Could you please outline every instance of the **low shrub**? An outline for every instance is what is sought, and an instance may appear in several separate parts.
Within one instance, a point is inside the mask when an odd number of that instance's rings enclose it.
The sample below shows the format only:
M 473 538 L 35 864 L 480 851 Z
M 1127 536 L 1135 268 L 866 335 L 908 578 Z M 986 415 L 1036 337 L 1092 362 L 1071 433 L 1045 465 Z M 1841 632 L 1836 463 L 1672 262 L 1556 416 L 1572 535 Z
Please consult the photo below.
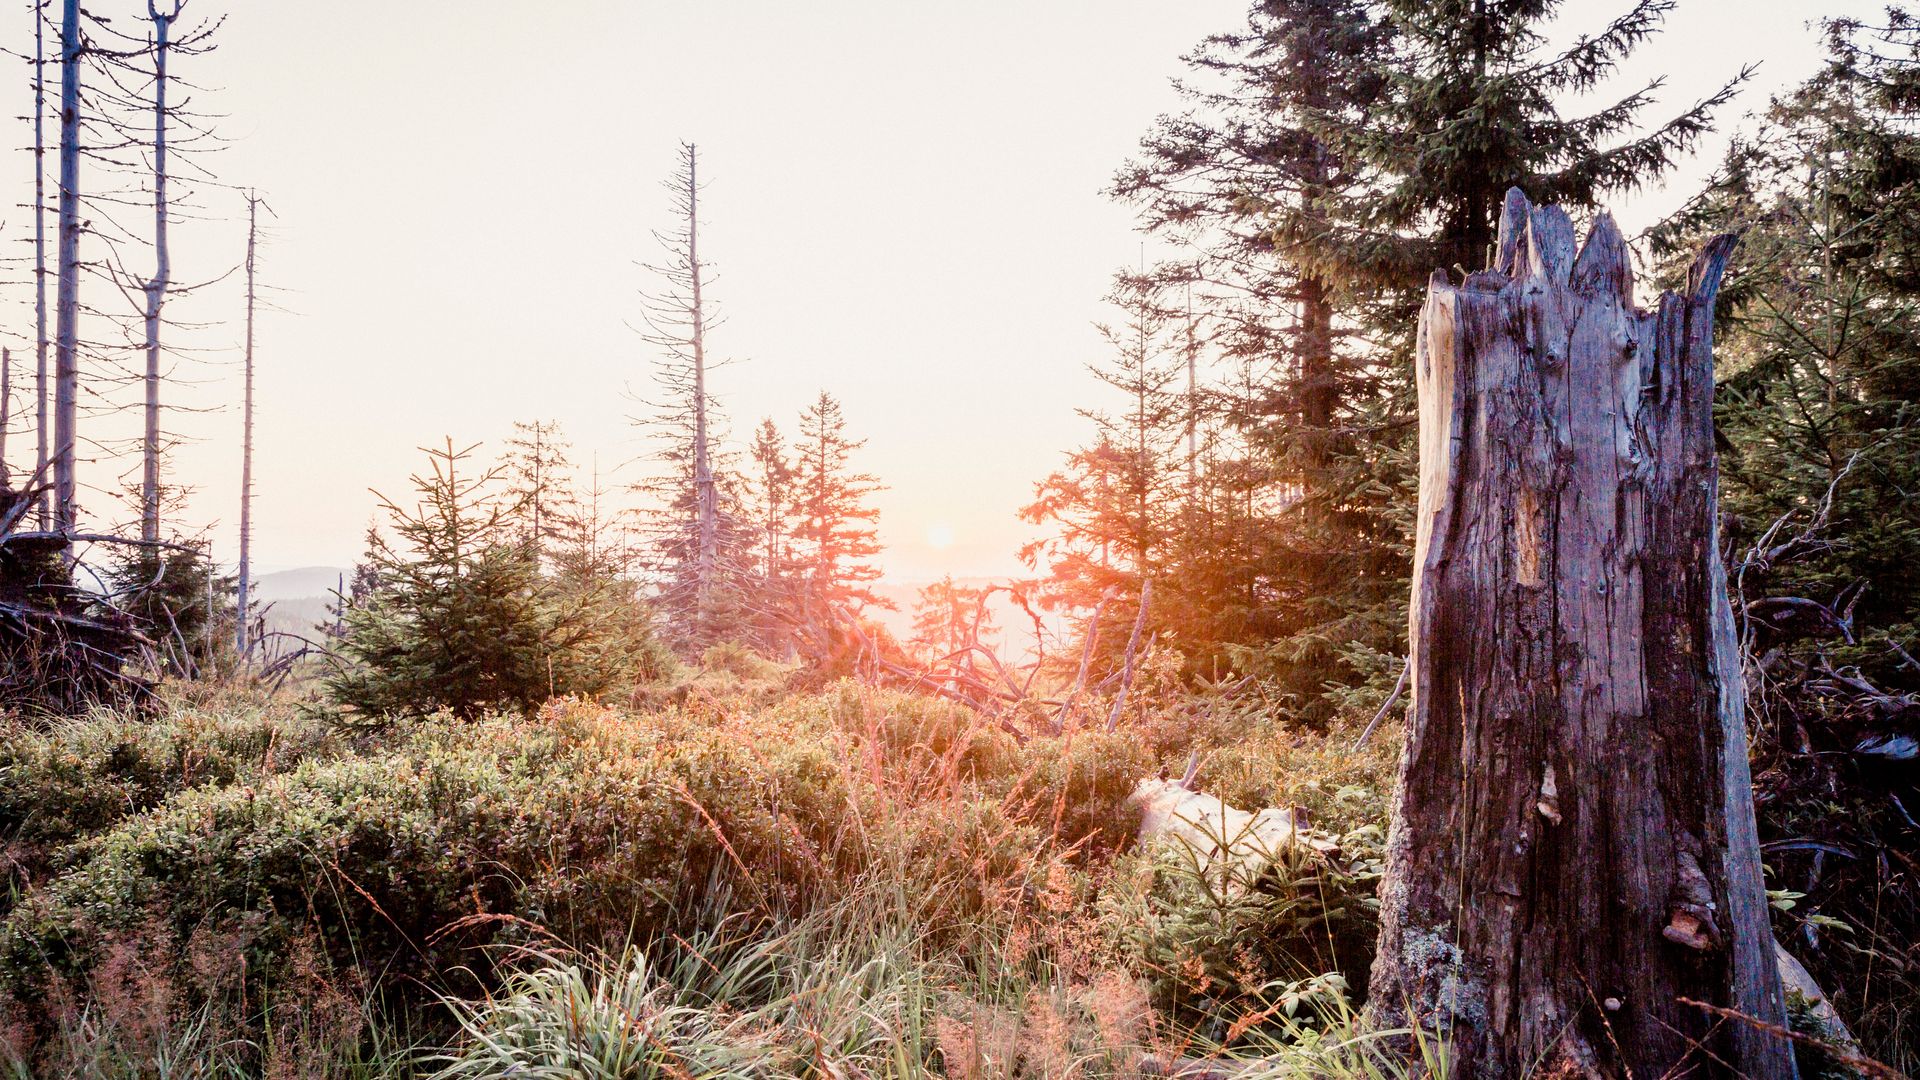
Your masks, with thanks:
M 0 926 L 0 959 L 7 988 L 21 1001 L 40 995 L 53 977 L 82 981 L 105 960 L 102 944 L 142 928 L 143 963 L 184 976 L 195 939 L 232 939 L 231 954 L 262 987 L 282 976 L 293 943 L 312 934 L 333 969 L 365 971 L 387 1002 L 404 1010 L 440 991 L 474 992 L 492 983 L 484 945 L 566 942 L 592 949 L 684 929 L 708 915 L 715 896 L 763 916 L 800 910 L 858 870 L 843 859 L 852 807 L 838 764 L 824 747 L 769 737 L 769 729 L 652 725 L 578 705 L 554 707 L 533 721 L 428 722 L 379 752 L 333 761 L 314 760 L 254 784 L 188 789 L 68 850 L 66 870 L 29 895 Z
M 1138 811 L 1127 808 L 1126 800 L 1140 779 L 1154 774 L 1160 766 L 1140 740 L 1126 733 L 1083 732 L 1067 736 L 1034 740 L 1024 750 L 1020 771 L 1001 777 L 993 787 L 998 796 L 1027 805 L 1058 842 L 1079 852 L 1084 862 L 1101 859 L 1131 844 L 1139 828 Z
M 809 694 L 697 693 L 641 712 L 561 699 L 526 717 L 442 715 L 344 734 L 287 706 L 173 698 L 144 726 L 105 714 L 59 729 L 0 732 L 0 812 L 16 848 L 17 903 L 0 924 L 0 986 L 26 1034 L 21 1060 L 57 1076 L 80 1045 L 135 1061 L 137 1048 L 222 1046 L 242 1073 L 292 1049 L 369 1074 L 396 1027 L 432 1041 L 550 1020 L 575 1006 L 612 1024 L 618 1001 L 656 1010 L 667 1045 L 717 1040 L 780 1075 L 810 1053 L 878 1075 L 1124 1070 L 1120 1057 L 1092 1058 L 1124 1028 L 1134 1049 L 1167 1019 L 1186 1029 L 1263 1008 L 1264 994 L 1326 988 L 1308 977 L 1363 969 L 1345 950 L 1364 930 L 1364 869 L 1294 876 L 1251 899 L 1210 896 L 1147 856 L 1124 856 L 1140 823 L 1125 799 L 1140 779 L 1185 760 L 1128 731 L 1020 738 L 953 703 L 841 681 Z M 1215 729 L 1201 784 L 1247 806 L 1303 802 L 1328 822 L 1360 824 L 1378 811 L 1376 754 L 1344 755 L 1235 722 Z M 765 945 L 754 991 L 691 983 L 685 941 L 721 971 L 748 971 L 723 959 Z M 114 1002 L 165 1001 L 168 1024 L 147 1031 Z M 361 1034 L 321 1046 L 324 1023 Z M 886 1031 L 912 1036 L 883 1062 Z M 738 1029 L 729 1017 L 750 1009 L 763 1026 Z M 1362 857 L 1370 834 L 1350 836 L 1348 857 Z M 1236 937 L 1265 941 L 1251 955 L 1230 946 Z M 814 982 L 796 956 L 826 966 Z M 551 1046 L 549 1029 L 523 1047 Z
M 0 913 L 11 905 L 12 898 L 63 864 L 67 847 L 193 788 L 251 784 L 310 759 L 328 759 L 344 751 L 344 741 L 292 703 L 251 699 L 173 684 L 161 688 L 162 705 L 151 717 L 105 712 L 83 719 L 42 723 L 0 718 L 0 837 L 12 886 L 0 900 Z
M 704 672 L 730 675 L 744 684 L 758 682 L 773 684 L 782 682 L 792 669 L 763 657 L 748 646 L 735 642 L 721 642 L 708 647 L 701 655 L 701 667 Z

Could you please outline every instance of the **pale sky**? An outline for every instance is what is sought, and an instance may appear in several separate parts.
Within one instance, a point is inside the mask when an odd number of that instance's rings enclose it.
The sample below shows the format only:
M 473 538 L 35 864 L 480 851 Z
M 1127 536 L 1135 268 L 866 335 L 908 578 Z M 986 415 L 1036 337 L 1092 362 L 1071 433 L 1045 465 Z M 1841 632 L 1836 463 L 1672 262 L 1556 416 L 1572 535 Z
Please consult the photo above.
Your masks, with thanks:
M 611 0 L 334 0 L 326 4 L 189 0 L 188 13 L 231 12 L 216 55 L 179 62 L 178 74 L 206 86 L 230 147 L 209 164 L 227 184 L 258 187 L 278 215 L 260 265 L 287 310 L 260 321 L 254 560 L 263 569 L 352 563 L 375 503 L 367 488 L 400 494 L 426 442 L 502 442 L 515 419 L 555 418 L 610 486 L 629 478 L 642 445 L 628 422 L 650 371 L 649 349 L 635 332 L 655 228 L 670 226 L 665 179 L 681 138 L 701 146 L 704 254 L 717 272 L 708 289 L 727 317 L 709 348 L 735 361 L 713 379 L 737 440 L 767 415 L 785 428 L 822 387 L 840 397 L 854 433 L 869 440 L 859 463 L 891 486 L 878 500 L 887 573 L 896 580 L 1018 573 L 1015 549 L 1032 534 L 1015 513 L 1087 428 L 1072 410 L 1101 401 L 1083 365 L 1103 350 L 1094 326 L 1111 271 L 1141 257 L 1131 214 L 1099 193 L 1158 113 L 1174 108 L 1178 56 L 1205 35 L 1241 25 L 1246 0 L 991 0 L 963 5 L 884 0 L 615 2 Z M 1693 168 L 1674 184 L 1617 207 L 1630 232 L 1688 193 L 1719 154 L 1726 128 L 1811 71 L 1820 56 L 1808 19 L 1879 4 L 1806 0 L 1686 0 L 1635 60 L 1624 83 L 1668 72 L 1657 115 L 1680 109 L 1754 59 L 1764 66 Z M 196 440 L 177 452 L 173 475 L 198 489 L 187 517 L 213 526 L 220 556 L 232 558 L 238 491 L 239 375 L 230 346 L 241 334 L 237 280 L 179 304 L 181 315 L 227 323 L 192 337 L 209 348 L 172 399 L 201 410 L 172 422 Z M 175 226 L 176 278 L 214 278 L 239 261 L 244 235 L 239 195 L 209 189 L 197 201 L 230 220 Z M 16 271 L 0 293 L 0 330 L 24 376 L 32 339 L 30 287 Z M 31 20 L 15 3 L 0 18 L 0 42 L 30 50 Z M 1567 4 L 1566 33 L 1597 28 L 1619 5 Z M 30 191 L 31 155 L 10 154 L 10 190 Z M 31 216 L 14 209 L 0 232 L 15 256 Z M 132 18 L 145 0 L 93 0 L 90 9 Z M 25 114 L 32 100 L 23 70 L 6 109 Z M 84 502 L 104 519 L 124 514 L 93 493 Z M 82 479 L 107 484 L 119 467 L 100 465 Z M 17 465 L 29 439 L 16 434 L 8 452 Z

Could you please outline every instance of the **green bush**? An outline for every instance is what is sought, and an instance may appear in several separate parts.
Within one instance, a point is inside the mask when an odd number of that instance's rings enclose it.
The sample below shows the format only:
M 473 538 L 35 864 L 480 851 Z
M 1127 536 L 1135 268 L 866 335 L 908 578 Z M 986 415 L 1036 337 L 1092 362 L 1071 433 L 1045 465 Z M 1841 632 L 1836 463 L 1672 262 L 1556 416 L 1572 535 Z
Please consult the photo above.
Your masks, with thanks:
M 875 690 L 851 680 L 841 680 L 819 695 L 794 701 L 847 744 L 861 747 L 891 784 L 929 785 L 931 789 L 950 789 L 955 783 L 992 784 L 1017 775 L 1024 764 L 1020 747 L 1009 733 L 967 708 L 940 698 Z
M 345 749 L 340 738 L 292 704 L 250 701 L 219 695 L 195 697 L 181 687 L 164 687 L 162 707 L 151 716 L 136 717 L 103 711 L 85 719 L 56 721 L 49 725 L 0 719 L 0 838 L 7 846 L 13 894 L 41 878 L 62 862 L 63 849 L 189 789 L 252 783 L 311 758 L 330 758 Z M 11 895 L 0 899 L 0 912 L 11 903 Z
M 1089 732 L 1019 741 L 988 719 L 949 702 L 843 682 L 811 694 L 689 695 L 681 704 L 638 713 L 575 699 L 553 700 L 526 716 L 431 717 L 349 736 L 288 706 L 173 694 L 148 725 L 104 714 L 56 729 L 0 731 L 0 812 L 18 849 L 39 852 L 0 928 L 0 987 L 39 1041 L 38 1066 L 60 1076 L 52 1046 L 133 1046 L 115 1000 L 167 1000 L 166 1045 L 293 1046 L 314 1023 L 291 1021 L 317 984 L 354 1006 L 367 1040 L 400 1024 L 432 1040 L 454 1033 L 441 995 L 513 1007 L 458 1015 L 482 1029 L 624 989 L 630 967 L 592 962 L 644 943 L 657 963 L 682 963 L 667 947 L 720 926 L 729 951 L 784 940 L 779 978 L 730 997 L 655 966 L 633 986 L 646 995 L 661 979 L 724 1010 L 771 1007 L 773 981 L 820 1006 L 777 1023 L 840 1029 L 832 1051 L 878 1075 L 1015 1040 L 1029 1064 L 1099 1045 L 1088 997 L 1148 1000 L 1113 964 L 1162 980 L 1151 989 L 1183 1024 L 1254 999 L 1195 988 L 1174 957 L 1222 985 L 1242 961 L 1228 945 L 1236 936 L 1271 940 L 1255 982 L 1354 969 L 1346 954 L 1324 944 L 1362 925 L 1360 867 L 1340 877 L 1300 870 L 1274 895 L 1220 904 L 1147 859 L 1115 859 L 1139 827 L 1125 797 L 1166 762 L 1134 734 Z M 1371 762 L 1250 735 L 1208 757 L 1201 781 L 1249 807 L 1294 800 L 1357 822 L 1375 813 Z M 938 978 L 940 1002 L 914 1006 L 912 1025 L 945 1025 L 941 1050 L 920 1039 L 900 1063 L 880 1064 L 881 1033 L 904 1016 L 889 1005 L 849 1028 L 862 1003 L 888 1002 L 901 980 Z M 718 1015 L 688 1019 L 687 1038 L 740 1034 Z M 798 1068 L 792 1037 L 768 1042 L 769 1069 Z M 518 978 L 533 950 L 559 958 L 559 971 Z M 809 983 L 796 955 L 838 965 Z M 132 970 L 158 997 L 121 990 Z M 883 950 L 862 943 L 883 926 L 894 936 Z M 325 1052 L 346 1061 L 357 1052 L 343 1042 Z M 266 1050 L 236 1056 L 255 1070 Z M 1374 841 L 1350 837 L 1349 858 Z
M 822 748 L 772 737 L 768 729 L 637 722 L 583 706 L 551 708 L 534 721 L 428 722 L 383 750 L 336 761 L 315 760 L 253 784 L 188 789 L 68 850 L 68 869 L 28 895 L 0 927 L 6 986 L 23 1000 L 43 989 L 50 974 L 81 979 L 104 959 L 104 943 L 141 929 L 145 946 L 170 965 L 183 966 L 197 936 L 235 937 L 254 978 L 270 983 L 293 943 L 312 931 L 333 968 L 365 970 L 405 1006 L 425 988 L 469 992 L 488 983 L 490 967 L 475 946 L 566 941 L 599 948 L 686 928 L 709 916 L 710 897 L 728 895 L 741 909 L 768 914 L 801 909 L 848 874 L 844 850 L 852 808 L 835 759 Z
M 989 786 L 1003 798 L 1026 805 L 1060 844 L 1074 848 L 1084 861 L 1102 858 L 1132 844 L 1140 826 L 1139 813 L 1125 804 L 1140 779 L 1156 774 L 1159 764 L 1139 740 L 1126 733 L 1082 732 L 1071 736 L 1033 740 L 1024 748 L 1018 770 L 1004 774 Z
M 728 674 L 743 683 L 760 683 L 777 684 L 783 682 L 792 669 L 761 656 L 751 648 L 737 642 L 721 642 L 708 647 L 701 655 L 701 668 L 707 672 Z

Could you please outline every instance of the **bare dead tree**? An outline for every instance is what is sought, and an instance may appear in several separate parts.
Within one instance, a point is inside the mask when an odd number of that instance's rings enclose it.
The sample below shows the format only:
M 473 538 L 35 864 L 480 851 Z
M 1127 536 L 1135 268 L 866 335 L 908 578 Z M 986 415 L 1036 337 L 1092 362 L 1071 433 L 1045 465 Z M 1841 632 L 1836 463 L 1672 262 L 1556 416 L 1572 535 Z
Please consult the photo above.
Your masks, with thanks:
M 1124 654 L 1120 678 L 1120 688 L 1111 706 L 1107 722 L 1107 731 L 1112 732 L 1117 729 L 1131 692 L 1141 635 L 1147 621 L 1151 602 L 1153 579 L 1149 577 L 1143 580 L 1134 622 Z
M 152 149 L 155 273 L 144 285 L 145 372 L 140 517 L 142 539 L 151 542 L 160 539 L 160 404 L 161 358 L 160 332 L 162 311 L 171 282 L 168 191 L 168 61 L 173 48 L 170 31 L 184 9 L 185 0 L 173 0 L 171 11 L 164 11 L 151 0 L 146 7 L 153 26 L 154 79 L 152 109 Z
M 1119 590 L 1117 585 L 1106 588 L 1086 624 L 1082 644 L 1082 653 L 1075 679 L 1056 716 L 1054 725 L 1056 732 L 1063 730 L 1068 722 L 1070 713 L 1085 687 L 1091 665 L 1102 617 L 1107 606 L 1118 594 Z
M 696 566 L 699 593 L 696 601 L 704 608 L 709 602 L 717 561 L 717 502 L 712 465 L 706 382 L 707 368 L 705 347 L 706 313 L 702 296 L 702 268 L 698 253 L 698 200 L 697 147 L 690 143 L 683 146 L 684 182 L 680 189 L 685 220 L 685 285 L 688 299 L 683 309 L 685 339 L 671 343 L 689 351 L 691 384 L 690 404 L 693 421 L 692 466 L 695 526 L 697 535 Z
M 162 130 L 150 144 L 136 117 L 148 115 L 148 87 L 157 102 L 156 122 L 176 115 L 164 56 L 192 43 L 163 26 L 156 38 L 129 38 L 73 0 L 50 9 L 34 3 L 35 30 L 35 383 L 36 459 L 33 474 L 10 498 L 0 529 L 0 639 L 9 671 L 0 692 L 26 707 L 68 711 L 107 696 L 137 695 L 161 653 L 186 644 L 171 609 L 152 619 L 153 597 L 178 561 L 161 557 L 165 551 L 192 561 L 197 553 L 190 546 L 78 530 L 83 396 L 99 397 L 102 409 L 118 407 L 95 391 L 100 381 L 111 383 L 126 351 L 88 339 L 87 330 L 101 316 L 125 330 L 135 304 L 115 246 L 135 238 L 115 220 L 118 208 L 146 203 L 98 177 L 145 175 L 137 155 L 154 145 L 162 177 L 157 184 L 163 287 L 167 279 L 164 227 L 173 201 L 167 197 L 165 176 L 175 140 Z M 48 29 L 58 32 L 61 77 L 54 305 L 47 305 L 45 74 Z M 84 274 L 98 275 L 116 287 L 129 306 L 118 313 L 87 306 L 82 295 Z M 10 349 L 0 363 L 0 399 L 4 399 L 5 433 L 12 433 L 14 385 Z M 83 233 L 100 238 L 105 257 L 89 263 L 81 252 Z M 116 552 L 105 566 L 95 566 L 88 552 Z M 53 352 L 52 379 L 47 378 L 47 351 Z M 30 510 L 40 528 L 25 528 Z
M 183 83 L 173 69 L 175 59 L 211 53 L 220 18 L 189 25 L 180 21 L 191 0 L 146 0 L 146 33 L 137 35 L 119 31 L 103 18 L 97 32 L 110 47 L 95 47 L 103 85 L 89 96 L 97 123 L 106 134 L 105 146 L 120 152 L 103 156 L 116 171 L 138 175 L 145 190 L 94 194 L 94 200 L 150 208 L 153 222 L 151 235 L 102 236 L 111 257 L 105 268 L 110 282 L 140 311 L 139 351 L 145 362 L 137 375 L 127 371 L 112 350 L 101 374 L 121 382 L 139 382 L 142 390 L 142 428 L 138 445 L 140 478 L 136 490 L 141 537 L 150 543 L 159 539 L 166 492 L 161 481 L 167 433 L 162 428 L 162 393 L 166 359 L 180 350 L 163 345 L 162 330 L 179 324 L 164 314 L 172 298 L 198 288 L 178 281 L 173 268 L 170 229 L 192 197 L 176 198 L 173 189 L 176 180 L 213 179 L 205 169 L 192 167 L 201 152 L 220 148 L 206 116 L 193 110 L 190 84 Z M 118 248 L 129 242 L 152 247 L 154 273 L 142 278 L 128 272 Z M 126 323 L 125 315 L 104 313 L 112 323 Z M 184 90 L 176 100 L 176 85 Z
M 7 436 L 12 425 L 13 386 L 12 381 L 13 366 L 10 348 L 0 347 L 0 488 L 10 487 L 10 475 L 6 450 Z
M 251 563 L 250 559 L 254 408 L 256 284 L 256 262 L 259 209 L 261 202 L 256 191 L 248 191 L 248 238 L 245 262 L 246 296 L 245 337 L 243 356 L 244 383 L 243 402 L 243 436 L 239 528 L 239 555 L 236 579 L 236 650 L 244 663 L 250 647 L 248 620 L 251 584 Z
M 693 355 L 694 467 L 693 471 L 698 537 L 698 561 L 703 593 L 710 589 L 717 561 L 717 501 L 712 466 L 706 390 L 705 311 L 702 299 L 702 275 L 698 252 L 698 202 L 697 155 L 694 145 L 688 144 L 685 148 L 687 241 L 687 264 L 690 293 L 688 343 Z
M 48 411 L 48 352 L 49 348 L 45 224 L 46 213 L 44 116 L 45 112 L 45 0 L 36 0 L 33 6 L 35 29 L 34 84 L 34 268 L 35 290 L 35 418 L 36 440 L 35 474 L 45 473 L 49 464 Z M 37 526 L 43 531 L 50 527 L 50 505 L 44 492 L 35 502 Z
M 720 420 L 710 388 L 710 374 L 716 366 L 707 337 L 717 324 L 706 293 L 708 265 L 701 260 L 699 240 L 701 186 L 696 145 L 681 144 L 678 168 L 666 183 L 678 224 L 654 235 L 667 257 L 644 266 L 661 282 L 656 291 L 645 294 L 644 340 L 661 351 L 655 362 L 655 389 L 643 399 L 653 413 L 640 421 L 654 430 L 661 473 L 644 487 L 655 502 L 657 565 L 662 580 L 660 604 L 683 645 L 703 646 L 739 630 L 740 582 L 747 574 L 744 527 L 733 510 L 735 484 L 720 452 Z
M 1199 347 L 1196 318 L 1193 310 L 1192 287 L 1190 282 L 1186 289 L 1186 337 L 1184 350 L 1186 367 L 1185 403 L 1187 497 L 1191 501 L 1198 498 L 1199 488 L 1198 470 L 1199 456 L 1198 441 L 1201 409 L 1198 376 L 1198 363 Z
M 77 346 L 79 312 L 80 162 L 80 85 L 83 45 L 79 0 L 63 0 L 61 31 L 61 71 L 58 232 L 53 453 L 52 527 L 61 531 L 72 531 L 76 522 L 76 462 L 79 377 Z
M 88 463 L 139 445 L 138 513 L 146 540 L 155 539 L 161 498 L 159 401 L 163 359 L 180 351 L 160 341 L 163 326 L 192 326 L 164 318 L 162 304 L 196 287 L 181 284 L 172 264 L 168 226 L 179 221 L 193 194 L 179 189 L 184 165 L 215 139 L 203 116 L 189 112 L 191 97 L 171 67 L 179 56 L 207 52 L 219 19 L 191 27 L 177 21 L 191 0 L 153 0 L 136 33 L 122 29 L 123 21 L 66 1 L 35 3 L 34 221 L 36 469 L 42 443 L 52 482 L 40 524 L 44 531 L 76 527 Z M 56 251 L 46 250 L 46 64 L 59 64 Z M 129 404 L 114 392 L 144 382 L 145 422 L 137 440 L 118 441 L 92 427 L 91 417 L 120 413 Z M 156 263 L 152 275 L 129 273 L 126 250 L 152 244 Z M 128 227 L 124 212 L 136 207 L 153 213 L 154 234 Z M 58 37 L 57 58 L 45 55 L 49 36 Z M 137 348 L 146 359 L 144 374 L 131 358 Z M 44 352 L 52 352 L 50 379 L 44 371 Z M 89 275 L 108 287 L 102 292 L 86 282 Z M 55 294 L 48 305 L 49 275 Z

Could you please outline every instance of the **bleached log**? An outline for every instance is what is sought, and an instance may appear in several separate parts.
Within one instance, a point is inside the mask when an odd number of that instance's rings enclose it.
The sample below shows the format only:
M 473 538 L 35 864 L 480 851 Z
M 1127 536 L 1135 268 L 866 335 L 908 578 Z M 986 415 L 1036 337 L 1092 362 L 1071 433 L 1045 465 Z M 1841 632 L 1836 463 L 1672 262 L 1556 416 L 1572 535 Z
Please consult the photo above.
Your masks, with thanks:
M 1307 828 L 1299 812 L 1291 808 L 1268 808 L 1250 812 L 1234 807 L 1218 797 L 1195 791 L 1192 786 L 1197 757 L 1190 760 L 1187 775 L 1177 781 L 1163 777 L 1141 779 L 1127 802 L 1142 815 L 1138 838 L 1142 845 L 1163 844 L 1178 845 L 1191 856 L 1196 866 L 1210 875 L 1217 873 L 1229 891 L 1248 889 L 1278 862 L 1301 855 L 1323 858 L 1339 852 L 1334 838 Z

